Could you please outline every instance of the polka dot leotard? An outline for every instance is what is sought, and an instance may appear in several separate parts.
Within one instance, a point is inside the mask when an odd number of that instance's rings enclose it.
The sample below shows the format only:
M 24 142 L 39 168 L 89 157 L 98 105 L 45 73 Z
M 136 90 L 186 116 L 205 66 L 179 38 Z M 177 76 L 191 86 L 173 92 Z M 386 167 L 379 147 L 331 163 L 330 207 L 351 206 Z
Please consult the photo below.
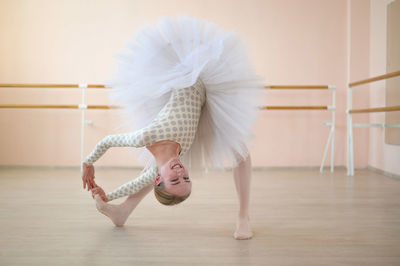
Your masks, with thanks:
M 169 100 L 166 105 L 162 108 L 157 117 L 147 126 L 141 129 L 131 133 L 110 135 L 102 139 L 84 162 L 89 165 L 93 164 L 96 161 L 111 147 L 140 147 L 149 146 L 157 142 L 164 140 L 168 140 L 176 142 L 180 144 L 181 148 L 180 156 L 186 153 L 189 149 L 195 137 L 202 107 L 205 101 L 206 96 L 205 87 L 202 81 L 199 79 L 193 86 L 180 89 L 173 89 Z M 107 198 L 111 200 L 136 193 L 146 186 L 153 183 L 158 173 L 157 165 L 148 168 L 137 178 L 119 187 L 112 192 L 106 194 Z

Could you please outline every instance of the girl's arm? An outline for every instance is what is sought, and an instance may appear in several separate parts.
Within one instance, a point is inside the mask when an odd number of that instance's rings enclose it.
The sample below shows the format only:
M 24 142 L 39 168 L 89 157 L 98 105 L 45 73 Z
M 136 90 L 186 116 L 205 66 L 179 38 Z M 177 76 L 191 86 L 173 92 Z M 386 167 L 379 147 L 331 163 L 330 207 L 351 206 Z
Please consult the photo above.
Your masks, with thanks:
M 99 159 L 110 147 L 141 147 L 145 146 L 150 143 L 149 135 L 154 126 L 155 125 L 151 124 L 146 127 L 131 133 L 120 134 L 110 135 L 104 138 L 97 144 L 92 152 L 87 157 L 83 163 L 83 173 L 82 171 L 83 188 L 87 187 L 88 191 L 95 187 L 94 177 L 95 179 L 94 172 L 93 163 Z
M 111 147 L 144 147 L 143 134 L 143 130 L 139 130 L 132 133 L 119 134 L 111 135 L 105 137 L 96 145 L 94 149 L 84 161 L 88 165 L 92 165 L 96 161 Z
M 132 133 L 110 135 L 102 139 L 95 147 L 91 154 L 87 157 L 83 163 L 82 168 L 82 174 L 83 188 L 90 190 L 96 187 L 94 180 L 94 170 L 93 163 L 99 159 L 110 147 L 140 147 L 144 146 L 143 135 L 143 130 L 139 130 Z
M 157 166 L 152 166 L 147 169 L 137 178 L 119 187 L 113 191 L 109 193 L 105 194 L 109 200 L 113 200 L 121 197 L 128 196 L 134 194 L 138 192 L 145 187 L 149 185 L 154 183 L 155 178 L 156 178 L 158 173 L 158 169 Z

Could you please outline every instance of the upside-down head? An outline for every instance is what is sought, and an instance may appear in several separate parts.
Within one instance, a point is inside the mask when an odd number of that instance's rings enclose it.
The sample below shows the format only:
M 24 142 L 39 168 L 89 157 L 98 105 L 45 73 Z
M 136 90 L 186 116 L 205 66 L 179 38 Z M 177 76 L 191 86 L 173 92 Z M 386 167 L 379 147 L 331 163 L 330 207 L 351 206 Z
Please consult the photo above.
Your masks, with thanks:
M 174 205 L 179 203 L 183 201 L 188 198 L 191 192 L 191 182 L 189 178 L 189 174 L 187 170 L 181 162 L 179 157 L 174 157 L 160 167 L 159 172 L 155 180 L 154 187 L 154 192 L 156 197 L 159 202 L 165 205 Z

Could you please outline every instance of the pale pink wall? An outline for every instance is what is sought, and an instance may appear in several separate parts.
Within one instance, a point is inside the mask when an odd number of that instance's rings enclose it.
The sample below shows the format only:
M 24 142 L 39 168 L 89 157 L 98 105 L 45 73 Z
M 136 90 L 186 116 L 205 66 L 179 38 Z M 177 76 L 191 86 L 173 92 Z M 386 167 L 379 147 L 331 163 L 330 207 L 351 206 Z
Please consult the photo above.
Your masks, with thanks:
M 352 82 L 365 79 L 370 77 L 369 70 L 369 44 L 370 40 L 369 27 L 369 22 L 370 8 L 369 1 L 361 0 L 348 0 L 348 4 L 350 4 L 350 14 L 351 20 L 349 25 L 350 39 L 347 40 L 351 47 L 349 56 L 350 62 L 350 66 L 348 76 L 349 78 L 349 82 Z M 354 163 L 356 168 L 366 168 L 368 164 L 369 144 L 368 146 L 369 130 L 364 128 L 354 128 Z M 353 109 L 362 108 L 368 108 L 369 100 L 369 84 L 357 86 L 353 89 Z M 369 114 L 358 114 L 353 116 L 353 123 L 369 123 Z
M 370 28 L 371 33 L 370 38 L 370 75 L 373 76 L 381 75 L 386 73 L 386 24 L 387 20 L 386 15 L 386 5 L 392 1 L 385 0 L 370 0 L 371 10 L 370 15 L 371 19 Z M 369 142 L 370 150 L 368 164 L 374 167 L 390 173 L 400 175 L 400 145 L 391 145 L 385 144 L 384 137 L 384 129 L 376 128 L 371 128 Z M 370 95 L 370 106 L 375 107 L 385 106 L 385 81 L 380 81 L 371 84 Z M 371 114 L 371 123 L 384 123 L 385 121 L 384 113 Z
M 310 0 L 245 0 L 153 1 L 53 1 L 49 0 L 25 1 L 0 1 L 0 83 L 18 82 L 45 83 L 102 83 L 111 77 L 114 61 L 113 56 L 142 24 L 155 21 L 162 15 L 186 14 L 210 20 L 229 30 L 240 32 L 248 45 L 250 55 L 259 74 L 264 76 L 267 84 L 333 84 L 337 86 L 336 165 L 345 165 L 346 106 L 346 84 L 348 80 L 347 57 L 347 0 L 332 1 Z M 1 138 L 0 165 L 78 165 L 80 160 L 80 115 L 77 111 L 17 110 L 0 110 Z M 330 119 L 330 113 L 317 111 L 262 111 L 255 127 L 256 138 L 251 149 L 254 166 L 319 166 L 329 129 L 321 124 Z M 78 103 L 80 99 L 78 90 L 0 89 L 0 103 Z M 88 127 L 85 150 L 86 155 L 103 136 L 114 133 L 118 122 L 113 111 L 89 111 L 86 118 L 94 121 L 94 126 Z M 268 92 L 268 104 L 285 104 L 314 105 L 330 104 L 330 96 L 323 92 L 303 93 L 275 92 Z M 97 164 L 102 165 L 138 165 L 129 155 L 126 149 L 115 148 L 107 153 Z M 105 91 L 90 91 L 88 98 L 89 103 L 96 104 L 107 103 Z M 351 78 L 364 75 L 365 60 L 351 64 Z M 357 156 L 356 165 L 366 166 L 366 157 Z M 357 141 L 367 141 L 367 133 L 361 133 Z M 352 56 L 356 55 L 357 49 L 352 46 Z M 368 39 L 368 35 L 362 34 L 361 40 Z M 366 148 L 356 146 L 364 153 Z M 359 56 L 364 56 L 365 51 L 361 50 Z

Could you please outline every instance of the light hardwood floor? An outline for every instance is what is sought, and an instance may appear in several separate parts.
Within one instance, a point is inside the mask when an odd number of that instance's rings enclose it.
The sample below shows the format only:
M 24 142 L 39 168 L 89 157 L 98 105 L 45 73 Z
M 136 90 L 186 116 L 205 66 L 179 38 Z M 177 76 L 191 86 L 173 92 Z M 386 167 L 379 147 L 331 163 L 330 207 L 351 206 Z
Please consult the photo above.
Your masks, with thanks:
M 252 240 L 238 241 L 233 239 L 237 202 L 232 173 L 212 171 L 203 176 L 192 172 L 193 188 L 191 197 L 181 205 L 171 207 L 161 206 L 150 193 L 133 213 L 123 228 L 114 227 L 108 219 L 97 211 L 89 192 L 83 191 L 80 176 L 79 169 L 4 169 L 0 170 L 0 265 L 310 265 L 400 265 L 400 180 L 365 170 L 356 171 L 355 178 L 347 177 L 344 170 L 337 170 L 335 174 L 319 174 L 318 170 L 253 170 L 251 206 L 251 219 L 255 236 Z M 96 169 L 96 181 L 108 191 L 135 177 L 141 171 L 125 169 Z

